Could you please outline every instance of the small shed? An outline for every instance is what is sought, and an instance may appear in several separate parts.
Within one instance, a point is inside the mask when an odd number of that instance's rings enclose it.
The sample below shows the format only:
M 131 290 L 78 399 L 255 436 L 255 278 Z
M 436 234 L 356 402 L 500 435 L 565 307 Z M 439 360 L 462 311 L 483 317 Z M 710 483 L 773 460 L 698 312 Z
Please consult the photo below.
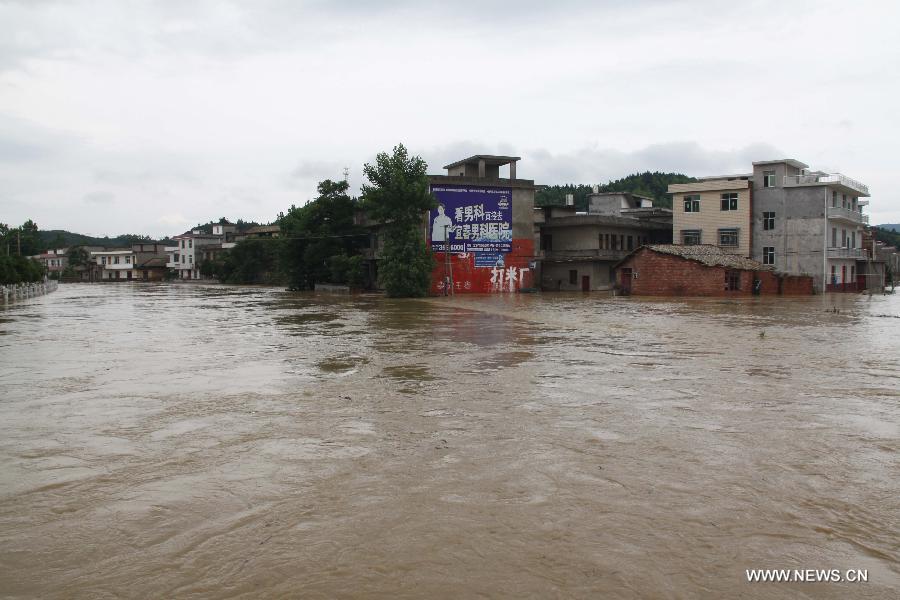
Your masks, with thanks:
M 755 293 L 766 295 L 786 294 L 795 295 L 808 295 L 813 293 L 812 277 L 780 274 L 775 272 L 773 267 L 748 258 L 731 253 L 717 246 L 704 244 L 688 245 L 661 244 L 641 246 L 615 265 L 616 288 L 623 294 L 655 296 L 749 296 Z

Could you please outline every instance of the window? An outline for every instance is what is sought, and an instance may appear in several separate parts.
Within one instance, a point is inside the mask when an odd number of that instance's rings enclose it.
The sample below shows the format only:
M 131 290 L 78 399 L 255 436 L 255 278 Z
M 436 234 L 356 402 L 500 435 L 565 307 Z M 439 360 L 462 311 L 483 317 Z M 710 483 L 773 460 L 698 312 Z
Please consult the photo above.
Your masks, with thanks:
M 577 285 L 577 270 L 569 270 L 569 283 L 573 285 Z
M 106 256 L 102 256 L 101 259 L 101 264 L 105 266 L 107 263 L 107 258 Z
M 602 250 L 603 248 L 604 250 L 604 234 L 600 233 L 598 236 L 598 248 Z
M 605 244 L 606 249 L 611 249 L 611 243 L 610 238 L 611 238 L 610 234 L 605 234 L 604 237 L 605 237 L 606 245 Z
M 847 234 L 846 229 L 842 229 L 841 232 L 842 232 L 841 241 L 841 247 L 846 248 L 847 246 L 848 238 Z
M 689 195 L 684 197 L 684 212 L 700 212 L 700 195 Z
M 851 276 L 850 281 L 851 283 L 855 281 L 856 277 L 856 267 L 855 265 L 851 265 Z
M 188 247 L 191 248 L 193 247 L 192 242 L 194 240 L 190 239 L 188 241 Z
M 775 226 L 775 212 L 763 212 L 763 230 L 774 230 Z
M 125 263 L 127 264 L 131 264 L 131 256 L 126 256 L 125 259 Z
M 629 250 L 629 251 L 633 250 L 633 236 L 629 235 L 628 237 L 627 235 L 627 250 Z
M 185 255 L 182 255 L 181 258 L 181 263 L 184 264 L 185 262 Z
M 738 246 L 739 230 L 731 228 L 733 229 L 718 229 L 719 239 L 719 245 L 722 246 L 734 247 Z
M 763 265 L 775 265 L 775 247 L 763 247 Z
M 119 256 L 115 256 L 114 259 L 114 264 L 120 264 L 120 258 Z
M 721 196 L 721 211 L 737 211 L 738 193 L 722 193 Z
M 183 238 L 181 241 L 181 248 L 184 249 L 185 247 L 185 241 Z
M 844 209 L 848 208 L 847 197 L 846 193 L 845 195 L 844 193 L 842 196 L 842 204 Z
M 740 291 L 740 271 L 729 270 L 725 272 L 725 290 L 730 291 Z
M 190 255 L 188 257 L 189 260 L 188 261 L 191 265 L 193 262 L 193 257 L 194 256 Z
M 839 246 L 837 244 L 837 228 L 833 226 L 832 231 L 832 238 L 831 247 L 835 248 L 835 247 Z
M 852 232 L 851 233 L 851 248 L 856 248 L 856 232 L 854 231 Z
M 832 191 L 832 207 L 837 207 L 837 193 L 836 191 Z
M 837 284 L 836 266 L 832 264 L 831 269 L 831 283 L 833 284 Z
M 775 187 L 775 171 L 763 171 L 763 187 L 768 188 Z
M 693 245 L 702 244 L 701 240 L 702 236 L 701 234 L 701 230 L 682 230 L 682 245 Z

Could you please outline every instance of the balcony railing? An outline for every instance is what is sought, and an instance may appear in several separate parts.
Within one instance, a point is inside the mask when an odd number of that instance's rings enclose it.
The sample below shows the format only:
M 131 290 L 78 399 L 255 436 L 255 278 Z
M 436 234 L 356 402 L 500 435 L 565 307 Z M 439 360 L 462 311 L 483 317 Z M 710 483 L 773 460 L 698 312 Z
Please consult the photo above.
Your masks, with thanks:
M 828 207 L 827 214 L 828 218 L 838 218 L 852 221 L 858 223 L 869 224 L 869 216 L 860 212 L 840 207 Z
M 784 187 L 791 187 L 807 185 L 828 184 L 828 183 L 839 184 L 867 196 L 869 195 L 868 187 L 864 184 L 854 179 L 845 176 L 839 173 L 831 174 L 812 174 L 788 176 L 784 176 Z
M 558 260 L 575 260 L 580 259 L 603 260 L 621 260 L 631 251 L 625 250 L 597 249 L 579 249 L 575 250 L 544 250 L 544 258 L 549 261 Z
M 828 258 L 832 258 L 837 259 L 841 258 L 848 259 L 867 259 L 867 252 L 862 248 L 828 248 L 827 253 Z

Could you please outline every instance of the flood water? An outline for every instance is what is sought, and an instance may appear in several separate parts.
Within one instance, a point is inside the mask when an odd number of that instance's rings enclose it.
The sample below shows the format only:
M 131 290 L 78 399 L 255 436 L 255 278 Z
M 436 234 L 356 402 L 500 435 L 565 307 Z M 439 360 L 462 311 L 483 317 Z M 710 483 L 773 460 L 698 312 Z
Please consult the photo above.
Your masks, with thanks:
M 68 285 L 49 295 L 0 308 L 0 598 L 897 598 L 900 577 L 900 296 L 833 295 L 797 299 L 663 300 L 556 294 L 418 300 L 300 295 L 272 289 L 193 285 Z M 869 583 L 746 583 L 746 568 L 867 569 Z

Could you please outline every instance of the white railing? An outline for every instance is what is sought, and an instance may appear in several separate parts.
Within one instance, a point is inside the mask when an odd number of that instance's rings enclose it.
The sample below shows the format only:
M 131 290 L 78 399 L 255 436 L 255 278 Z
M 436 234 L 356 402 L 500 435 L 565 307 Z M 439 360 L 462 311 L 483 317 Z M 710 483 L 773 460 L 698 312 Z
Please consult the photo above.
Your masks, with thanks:
M 841 218 L 853 221 L 859 223 L 869 224 L 869 216 L 857 211 L 840 207 L 828 207 L 827 214 L 828 218 Z
M 832 174 L 812 174 L 788 176 L 784 176 L 784 185 L 787 187 L 833 183 L 841 184 L 860 193 L 869 196 L 868 186 L 854 179 L 845 176 L 839 173 Z
M 863 248 L 828 248 L 827 253 L 828 258 L 864 259 L 867 258 L 867 254 Z

